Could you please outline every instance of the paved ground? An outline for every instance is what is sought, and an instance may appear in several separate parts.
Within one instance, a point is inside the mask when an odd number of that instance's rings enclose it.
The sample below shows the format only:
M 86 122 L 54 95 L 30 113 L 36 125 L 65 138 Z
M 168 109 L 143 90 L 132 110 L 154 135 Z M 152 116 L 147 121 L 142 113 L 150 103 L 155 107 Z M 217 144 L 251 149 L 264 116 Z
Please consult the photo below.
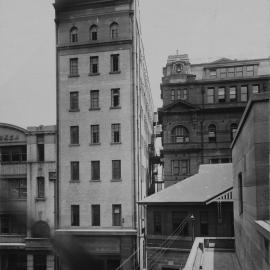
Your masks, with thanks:
M 204 251 L 202 260 L 203 270 L 241 270 L 238 263 L 235 252 L 225 251 L 214 251 L 214 249 L 205 249 Z

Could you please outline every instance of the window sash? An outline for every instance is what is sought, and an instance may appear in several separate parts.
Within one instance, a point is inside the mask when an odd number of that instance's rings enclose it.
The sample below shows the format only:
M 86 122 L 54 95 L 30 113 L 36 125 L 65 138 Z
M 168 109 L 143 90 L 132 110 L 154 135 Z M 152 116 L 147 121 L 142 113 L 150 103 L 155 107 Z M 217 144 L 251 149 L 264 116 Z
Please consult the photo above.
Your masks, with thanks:
M 100 161 L 91 161 L 91 180 L 100 180 Z
M 78 181 L 79 179 L 79 162 L 77 161 L 72 161 L 71 164 L 71 180 L 74 181 Z
M 92 226 L 100 226 L 100 205 L 92 205 Z
M 79 106 L 79 93 L 77 92 L 70 92 L 70 110 L 78 110 Z
M 111 105 L 112 107 L 116 107 L 120 106 L 120 89 L 112 89 L 111 92 Z
M 94 57 L 90 57 L 90 73 L 93 74 L 97 74 L 98 72 L 98 56 L 92 56 Z
M 111 55 L 111 72 L 118 72 L 119 70 L 119 54 L 113 54 L 115 55 Z
M 221 87 L 223 88 L 219 88 L 218 91 L 218 98 L 219 102 L 224 102 L 225 100 L 225 88 Z
M 247 86 L 241 86 L 240 93 L 240 100 L 244 102 L 246 102 L 248 98 L 248 90 Z
M 113 160 L 112 163 L 112 179 L 119 179 L 117 180 L 121 179 L 121 160 Z
M 90 107 L 93 109 L 99 108 L 99 90 L 91 90 L 90 93 Z
M 235 101 L 236 99 L 236 87 L 230 87 L 230 101 Z
M 78 58 L 71 58 L 70 61 L 70 75 L 73 76 L 77 76 L 78 74 Z
M 71 205 L 71 226 L 79 226 L 80 221 L 79 212 L 79 205 Z
M 79 126 L 71 126 L 70 129 L 70 144 L 79 144 Z
M 111 125 L 112 135 L 112 142 L 115 143 L 119 143 L 121 139 L 120 136 L 121 136 L 120 129 L 120 124 L 113 124 Z
M 260 92 L 259 87 L 259 85 L 252 85 L 252 93 L 255 94 Z
M 112 208 L 113 222 L 113 226 L 121 226 L 121 205 L 113 205 Z
M 91 143 L 94 144 L 100 143 L 99 142 L 99 125 L 91 125 Z
M 175 90 L 173 88 L 171 91 L 171 100 L 174 101 L 175 99 Z
M 44 198 L 45 196 L 45 181 L 44 177 L 38 177 L 37 180 L 37 197 L 40 198 Z
M 213 104 L 214 102 L 214 88 L 208 88 L 207 91 L 207 103 L 209 104 Z

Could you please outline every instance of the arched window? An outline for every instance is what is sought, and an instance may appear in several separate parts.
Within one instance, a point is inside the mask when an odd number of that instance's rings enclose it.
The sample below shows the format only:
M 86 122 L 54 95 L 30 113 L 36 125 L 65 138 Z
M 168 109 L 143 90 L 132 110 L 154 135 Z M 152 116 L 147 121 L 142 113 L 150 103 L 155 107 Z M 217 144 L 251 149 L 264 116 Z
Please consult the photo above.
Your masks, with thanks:
M 210 124 L 212 125 L 209 125 L 208 130 L 208 141 L 211 142 L 216 142 L 216 126 L 214 124 Z
M 232 142 L 235 136 L 237 131 L 237 127 L 238 127 L 236 123 L 232 123 L 230 127 L 230 132 L 231 140 Z
M 97 40 L 97 30 L 98 30 L 96 25 L 92 25 L 90 28 L 90 33 L 89 31 L 90 36 L 90 40 L 94 40 L 93 41 Z
M 175 143 L 185 143 L 189 142 L 189 133 L 187 129 L 183 126 L 176 126 L 172 131 L 172 142 Z
M 78 40 L 78 31 L 77 27 L 72 27 L 70 31 L 70 42 L 77 42 Z
M 118 37 L 118 31 L 119 25 L 115 22 L 113 22 L 110 26 L 110 31 L 112 40 L 113 39 L 117 39 Z
M 49 238 L 50 236 L 50 228 L 47 222 L 41 220 L 34 223 L 31 229 L 31 233 L 33 238 Z

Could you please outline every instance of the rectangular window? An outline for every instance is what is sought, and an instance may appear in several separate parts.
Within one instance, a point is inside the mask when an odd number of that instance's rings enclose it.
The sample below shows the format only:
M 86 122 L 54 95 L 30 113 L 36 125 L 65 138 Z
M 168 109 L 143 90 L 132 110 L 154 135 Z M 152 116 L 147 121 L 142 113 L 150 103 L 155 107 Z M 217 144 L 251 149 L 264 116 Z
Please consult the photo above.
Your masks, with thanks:
M 74 145 L 75 144 L 79 144 L 79 126 L 71 126 L 70 129 L 70 144 Z
M 91 180 L 100 180 L 100 161 L 91 161 Z
M 4 234 L 6 233 L 10 233 L 11 230 L 10 225 L 10 216 L 6 215 L 1 215 L 0 218 L 0 232 Z
M 79 205 L 71 205 L 71 226 L 79 226 L 80 224 L 79 209 Z
M 99 125 L 91 125 L 91 144 L 99 144 Z
M 173 88 L 171 91 L 171 100 L 174 101 L 175 99 L 175 90 Z
M 226 68 L 221 68 L 220 71 L 220 78 L 226 78 L 227 76 L 227 72 Z
M 247 102 L 248 98 L 248 87 L 246 86 L 241 86 L 240 93 L 240 101 L 243 102 Z
M 79 92 L 70 92 L 70 110 L 73 111 L 78 111 L 79 109 Z
M 56 172 L 52 172 L 54 171 L 50 172 L 49 173 L 49 181 L 56 181 Z
M 211 78 L 216 78 L 217 74 L 216 70 L 209 70 L 209 74 Z
M 187 212 L 177 211 L 173 211 L 172 214 L 172 232 L 174 232 L 178 230 L 178 234 L 186 236 L 188 236 L 188 222 L 184 222 L 184 220 L 187 216 L 188 214 Z
M 78 58 L 71 58 L 70 61 L 70 76 L 76 76 L 80 75 L 78 73 Z
M 219 103 L 224 103 L 225 101 L 225 89 L 226 88 L 222 87 L 218 89 L 218 99 Z
M 115 226 L 121 226 L 121 205 L 115 204 L 113 204 L 112 207 L 112 220 L 113 218 L 112 222 L 113 220 L 112 225 Z
M 111 105 L 114 109 L 115 108 L 120 106 L 120 89 L 111 89 Z
M 229 67 L 228 70 L 228 77 L 230 78 L 235 77 L 235 68 L 233 67 Z
M 259 93 L 260 91 L 259 85 L 257 83 L 256 85 L 252 85 L 252 93 L 255 94 Z
M 40 162 L 44 161 L 44 135 L 42 134 L 38 134 L 37 137 L 37 160 Z
M 47 266 L 47 255 L 44 253 L 40 253 L 42 254 L 34 254 L 33 259 L 33 269 L 36 270 L 45 270 L 47 269 L 46 264 Z
M 190 170 L 190 167 L 189 160 L 173 160 L 172 159 L 171 164 L 172 175 L 185 175 L 189 174 Z
M 99 90 L 91 90 L 90 93 L 90 108 L 93 109 L 99 109 Z
M 71 164 L 71 181 L 79 181 L 79 161 L 72 161 Z
M 92 210 L 92 226 L 100 226 L 100 205 L 93 205 L 91 206 Z
M 120 124 L 113 124 L 111 125 L 112 139 L 112 143 L 120 143 L 121 139 L 120 135 L 121 136 Z
M 206 211 L 201 211 L 200 214 L 200 236 L 207 236 L 209 235 L 208 228 L 208 212 Z
M 208 88 L 207 91 L 207 103 L 209 104 L 213 104 L 214 102 L 214 88 Z
M 44 198 L 45 196 L 45 181 L 44 177 L 37 177 L 37 197 L 40 198 Z
M 243 77 L 243 68 L 241 65 L 240 67 L 236 67 L 236 77 Z
M 254 76 L 254 66 L 247 66 L 246 68 L 247 76 Z
M 161 218 L 161 212 L 157 211 L 154 211 L 153 214 L 154 215 L 153 219 L 154 223 L 153 226 L 154 224 L 153 233 L 156 235 L 161 235 L 162 231 Z
M 112 179 L 115 180 L 120 180 L 121 178 L 121 160 L 112 160 Z
M 119 54 L 114 54 L 112 55 L 111 56 L 111 71 L 112 73 L 117 72 L 121 71 L 120 70 L 119 61 Z
M 26 179 L 13 179 L 6 182 L 7 186 L 4 190 L 5 190 L 6 188 L 8 197 L 12 198 L 13 199 L 26 199 L 27 197 L 27 186 Z
M 237 99 L 236 91 L 236 87 L 232 86 L 234 87 L 230 87 L 229 90 L 229 94 L 230 100 L 231 102 L 235 102 Z
M 177 92 L 177 99 L 180 100 L 186 100 L 187 98 L 187 89 L 178 89 Z
M 91 57 L 90 58 L 90 74 L 98 74 L 98 56 L 93 56 Z

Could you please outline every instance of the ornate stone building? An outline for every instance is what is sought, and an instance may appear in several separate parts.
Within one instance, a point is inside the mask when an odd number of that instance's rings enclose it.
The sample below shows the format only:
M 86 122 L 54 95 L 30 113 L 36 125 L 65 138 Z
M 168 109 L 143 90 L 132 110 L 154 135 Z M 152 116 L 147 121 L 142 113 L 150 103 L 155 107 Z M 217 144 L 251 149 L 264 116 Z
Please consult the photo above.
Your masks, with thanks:
M 241 117 L 250 96 L 255 93 L 269 91 L 270 67 L 270 59 L 239 60 L 232 60 L 224 58 L 210 63 L 192 64 L 189 61 L 188 55 L 175 55 L 169 57 L 166 65 L 163 69 L 163 74 L 161 86 L 161 97 L 163 101 L 163 107 L 159 109 L 159 118 L 163 128 L 164 179 L 166 187 L 184 179 L 198 172 L 199 165 L 206 163 L 224 163 L 231 162 L 231 153 L 230 146 L 239 123 Z

